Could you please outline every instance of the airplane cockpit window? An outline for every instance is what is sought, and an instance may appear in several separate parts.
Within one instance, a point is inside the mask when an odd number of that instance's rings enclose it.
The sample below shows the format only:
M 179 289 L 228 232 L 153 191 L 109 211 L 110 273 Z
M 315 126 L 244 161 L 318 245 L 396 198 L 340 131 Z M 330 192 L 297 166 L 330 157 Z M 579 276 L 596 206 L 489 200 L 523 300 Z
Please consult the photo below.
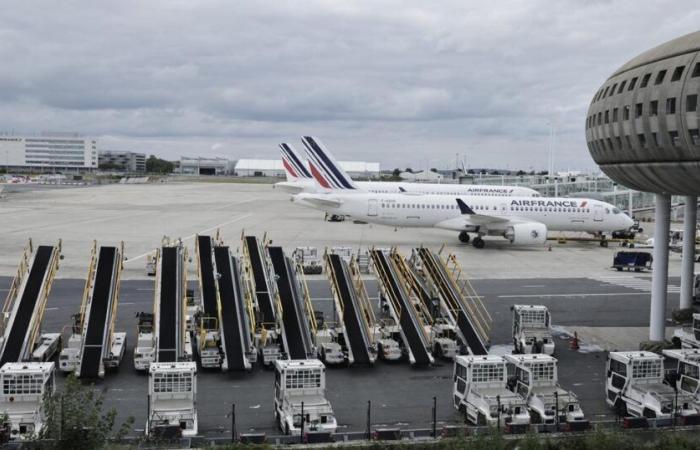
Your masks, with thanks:
M 606 214 L 610 214 L 610 209 L 609 208 L 605 208 Z
M 617 208 L 613 208 L 613 214 L 619 214 L 621 211 Z

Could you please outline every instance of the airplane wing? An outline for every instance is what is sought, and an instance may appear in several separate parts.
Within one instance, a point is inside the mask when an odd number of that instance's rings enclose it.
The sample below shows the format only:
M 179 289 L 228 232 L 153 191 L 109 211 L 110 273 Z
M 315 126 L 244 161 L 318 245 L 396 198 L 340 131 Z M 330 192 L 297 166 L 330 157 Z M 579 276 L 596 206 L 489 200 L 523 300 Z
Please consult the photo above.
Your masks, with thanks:
M 342 205 L 342 201 L 337 199 L 329 198 L 321 198 L 317 196 L 315 197 L 304 197 L 304 201 L 322 208 L 326 207 L 337 208 Z
M 450 219 L 437 223 L 434 227 L 457 231 L 461 231 L 468 227 L 474 227 L 476 226 L 488 228 L 501 228 L 505 226 L 509 223 L 521 223 L 526 221 L 517 219 L 510 217 L 504 217 L 486 214 L 478 214 L 461 200 L 460 198 L 456 199 L 462 215 L 459 217 Z

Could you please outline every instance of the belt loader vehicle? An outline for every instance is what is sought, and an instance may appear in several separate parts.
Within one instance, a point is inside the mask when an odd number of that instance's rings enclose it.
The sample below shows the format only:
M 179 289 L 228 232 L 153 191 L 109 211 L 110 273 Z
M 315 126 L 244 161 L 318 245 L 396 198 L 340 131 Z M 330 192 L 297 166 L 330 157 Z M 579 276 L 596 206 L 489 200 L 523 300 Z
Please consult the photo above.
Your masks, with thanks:
M 27 363 L 5 363 L 0 370 L 0 381 L 2 388 L 0 395 L 0 410 L 4 415 L 7 422 L 3 424 L 10 430 L 10 440 L 24 440 L 35 439 L 36 435 L 42 431 L 46 421 L 46 412 L 43 405 L 45 398 L 53 395 L 55 388 L 55 366 L 53 362 L 31 362 Z
M 465 414 L 469 423 L 478 426 L 487 425 L 495 427 L 501 425 L 509 432 L 521 432 L 526 430 L 530 423 L 530 415 L 525 401 L 518 395 L 506 389 L 507 377 L 507 369 L 506 362 L 503 357 L 492 355 L 485 356 L 459 356 L 455 357 L 453 377 L 454 381 L 453 390 L 454 408 Z
M 324 432 L 332 434 L 336 431 L 337 423 L 330 403 L 325 396 L 326 381 L 325 376 L 325 367 L 321 361 L 314 359 L 307 360 L 278 360 L 274 362 L 275 372 L 275 395 L 274 404 L 275 418 L 281 430 L 288 434 L 299 433 L 302 426 L 307 430 L 315 432 Z
M 104 377 L 106 370 L 117 368 L 120 364 L 126 348 L 126 332 L 115 332 L 115 327 L 121 272 L 123 268 L 123 244 L 119 247 L 98 247 L 94 243 L 80 310 L 77 314 L 73 315 L 72 332 L 67 344 L 59 355 L 59 369 L 65 373 L 75 371 L 77 376 L 91 378 Z
M 146 426 L 146 432 L 148 436 L 179 437 L 197 436 L 198 431 L 198 420 L 196 406 L 196 395 L 197 391 L 195 362 L 155 362 L 150 365 L 149 372 L 149 413 Z
M 42 245 L 34 249 L 31 239 L 24 252 L 15 276 L 9 287 L 0 319 L 0 365 L 11 362 L 42 362 L 51 360 L 60 349 L 61 341 L 61 333 L 41 333 L 41 326 L 47 300 L 58 269 L 61 251 L 61 241 L 55 246 Z
M 676 392 L 673 388 L 664 382 L 664 358 L 657 354 L 644 351 L 627 351 L 625 352 L 609 352 L 606 366 L 606 403 L 617 411 L 620 416 L 627 416 L 670 421 L 674 415 L 684 417 L 697 415 L 698 411 L 693 404 L 695 396 L 682 392 Z
M 323 266 L 320 259 L 317 247 L 298 247 L 293 251 L 292 256 L 296 263 L 301 266 L 304 274 L 321 274 L 323 270 Z
M 515 305 L 512 307 L 513 315 L 513 333 L 514 353 L 541 353 L 550 355 L 554 354 L 555 346 L 551 330 L 551 317 L 547 307 L 540 305 Z
M 577 397 L 573 392 L 565 390 L 558 385 L 558 371 L 556 358 L 549 355 L 539 354 L 532 354 L 528 355 L 505 355 L 506 361 L 515 366 L 515 375 L 508 380 L 509 389 L 521 396 L 527 403 L 533 423 L 541 423 L 546 426 L 564 424 L 565 429 L 576 431 L 588 428 L 589 423 L 585 418 Z

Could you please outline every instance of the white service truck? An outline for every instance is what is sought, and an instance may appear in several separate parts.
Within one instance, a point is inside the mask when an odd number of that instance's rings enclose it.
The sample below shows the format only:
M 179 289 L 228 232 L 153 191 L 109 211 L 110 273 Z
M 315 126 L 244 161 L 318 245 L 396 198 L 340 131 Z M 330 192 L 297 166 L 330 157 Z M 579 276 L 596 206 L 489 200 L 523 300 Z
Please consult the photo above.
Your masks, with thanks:
M 455 326 L 445 323 L 443 319 L 438 319 L 430 327 L 430 335 L 433 351 L 433 355 L 438 358 L 453 360 L 457 355 L 459 350 L 459 346 L 457 342 L 457 334 Z
M 547 307 L 542 305 L 512 305 L 513 317 L 513 335 L 514 353 L 526 354 L 535 353 L 539 353 L 553 355 L 555 346 L 551 330 L 551 317 Z
M 625 417 L 631 416 L 650 419 L 669 420 L 673 418 L 675 404 L 675 414 L 682 417 L 698 415 L 698 411 L 693 404 L 694 396 L 681 392 L 676 392 L 673 387 L 665 383 L 664 358 L 656 353 L 644 351 L 626 351 L 624 352 L 609 352 L 606 366 L 606 403 L 617 411 L 618 415 Z
M 309 431 L 333 434 L 336 430 L 337 424 L 330 402 L 325 397 L 326 380 L 324 363 L 316 359 L 308 360 L 275 360 L 275 388 L 274 409 L 275 419 L 282 431 L 286 434 L 293 434 L 301 432 L 302 426 Z
M 333 365 L 339 365 L 344 364 L 347 360 L 347 355 L 339 342 L 339 337 L 337 331 L 333 328 L 324 327 L 316 332 L 316 340 L 318 356 L 324 364 Z
M 197 366 L 195 362 L 179 362 L 159 363 L 155 362 L 149 365 L 149 415 L 146 426 L 146 432 L 148 436 L 161 436 L 184 437 L 196 436 L 198 432 L 198 420 L 196 406 L 197 382 Z
M 62 340 L 61 333 L 45 333 L 40 335 L 40 339 L 32 353 L 31 358 L 31 362 L 44 362 L 52 360 L 56 354 L 60 349 Z
M 141 312 L 136 315 L 138 320 L 137 329 L 137 341 L 133 356 L 133 361 L 135 370 L 140 371 L 145 371 L 149 370 L 150 364 L 155 361 L 154 317 L 153 313 Z
M 465 414 L 469 423 L 478 426 L 487 425 L 495 427 L 500 425 L 510 432 L 521 432 L 526 430 L 530 423 L 530 415 L 525 401 L 518 395 L 506 389 L 507 377 L 507 368 L 505 359 L 501 356 L 487 355 L 485 356 L 459 356 L 455 358 L 453 378 L 453 391 L 454 407 L 459 411 Z
M 665 356 L 676 361 L 676 368 L 666 372 L 666 382 L 679 391 L 693 397 L 692 403 L 695 409 L 700 412 L 700 349 L 668 349 L 661 351 Z M 700 421 L 700 415 L 696 416 L 687 416 L 682 418 L 684 425 L 697 425 Z
M 321 274 L 323 270 L 323 266 L 316 247 L 296 247 L 292 254 L 293 260 L 299 265 L 300 265 L 304 274 Z
M 380 324 L 376 325 L 374 331 L 375 339 L 374 339 L 377 344 L 377 352 L 379 359 L 386 361 L 399 361 L 404 355 L 400 344 L 401 340 L 400 327 L 390 318 L 385 318 L 380 320 Z
M 522 397 L 527 403 L 533 423 L 540 424 L 547 426 L 556 425 L 570 431 L 576 431 L 587 429 L 589 425 L 580 406 L 577 396 L 573 392 L 563 389 L 558 382 L 558 374 L 557 359 L 549 355 L 541 354 L 530 354 L 526 355 L 505 355 L 506 361 L 515 367 L 514 375 L 508 380 L 508 388 Z
M 674 346 L 678 348 L 700 348 L 700 314 L 694 313 L 692 316 L 692 321 L 690 327 L 680 327 L 675 329 L 672 339 Z
M 53 362 L 29 362 L 27 363 L 5 363 L 0 370 L 0 382 L 2 386 L 2 392 L 0 392 L 0 410 L 5 416 L 7 422 L 3 424 L 9 428 L 10 434 L 10 440 L 25 440 L 33 439 L 41 432 L 46 420 L 46 412 L 43 405 L 45 397 L 51 396 L 55 390 L 55 366 Z

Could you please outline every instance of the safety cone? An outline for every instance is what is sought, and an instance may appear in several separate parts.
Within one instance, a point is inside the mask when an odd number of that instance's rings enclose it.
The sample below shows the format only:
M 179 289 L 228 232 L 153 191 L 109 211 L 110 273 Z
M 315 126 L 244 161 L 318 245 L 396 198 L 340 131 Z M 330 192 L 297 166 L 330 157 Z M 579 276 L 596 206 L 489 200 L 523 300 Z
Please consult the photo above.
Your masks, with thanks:
M 577 334 L 577 332 L 574 332 L 574 336 L 570 342 L 570 349 L 573 350 L 579 350 L 579 340 Z

